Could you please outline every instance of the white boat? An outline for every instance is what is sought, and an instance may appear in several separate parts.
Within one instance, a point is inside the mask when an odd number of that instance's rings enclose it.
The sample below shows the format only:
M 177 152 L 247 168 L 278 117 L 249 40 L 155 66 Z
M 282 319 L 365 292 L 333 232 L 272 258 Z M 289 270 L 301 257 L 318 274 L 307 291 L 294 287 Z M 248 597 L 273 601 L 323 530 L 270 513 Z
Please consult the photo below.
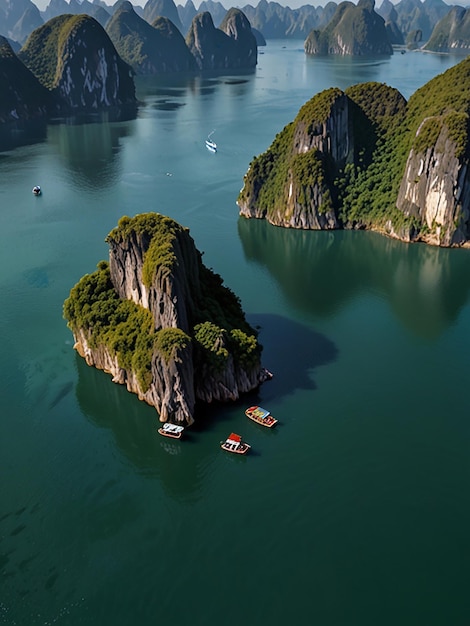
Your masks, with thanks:
M 33 187 L 32 192 L 35 195 L 41 195 L 41 189 L 39 185 L 37 185 Z
M 208 136 L 208 137 L 205 142 L 206 148 L 210 151 L 214 153 L 218 152 L 217 151 L 217 144 L 211 139 L 211 135 L 216 131 L 212 131 Z
M 170 423 L 164 423 L 162 427 L 157 430 L 163 436 L 178 439 L 180 439 L 184 430 L 184 426 L 177 425 Z

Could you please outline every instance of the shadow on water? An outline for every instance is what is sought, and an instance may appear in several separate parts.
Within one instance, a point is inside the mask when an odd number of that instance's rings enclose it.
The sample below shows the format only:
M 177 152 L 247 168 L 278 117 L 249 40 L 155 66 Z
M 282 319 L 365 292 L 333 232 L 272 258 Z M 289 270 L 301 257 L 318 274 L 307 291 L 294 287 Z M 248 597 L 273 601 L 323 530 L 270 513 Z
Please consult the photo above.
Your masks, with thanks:
M 54 146 L 66 166 L 73 185 L 81 190 L 85 188 L 97 189 L 109 187 L 116 183 L 120 175 L 120 159 L 121 139 L 130 136 L 134 133 L 134 123 L 133 119 L 117 121 L 113 115 L 101 114 L 94 117 L 87 116 L 71 118 L 50 125 L 48 129 L 48 139 L 50 144 Z
M 138 400 L 137 396 L 128 392 L 124 386 L 112 383 L 110 375 L 87 365 L 83 359 L 77 355 L 78 382 L 76 388 L 76 396 L 82 412 L 92 423 L 101 428 L 109 429 L 113 433 L 115 444 L 119 450 L 138 472 L 147 477 L 158 477 L 167 493 L 174 498 L 180 498 L 186 501 L 199 499 L 201 484 L 203 480 L 206 466 L 219 451 L 218 445 L 202 446 L 193 445 L 198 435 L 188 431 L 184 440 L 174 440 L 160 436 L 157 431 L 159 426 L 158 415 L 154 408 Z
M 32 121 L 19 121 L 14 123 L 0 124 L 0 153 L 6 151 L 12 150 L 21 146 L 32 145 L 44 142 L 47 137 L 47 122 L 44 120 L 34 120 Z
M 316 316 L 330 317 L 359 295 L 372 294 L 386 300 L 402 324 L 418 336 L 429 338 L 437 337 L 456 320 L 461 309 L 467 303 L 470 286 L 470 251 L 464 250 L 444 249 L 423 244 L 407 244 L 374 233 L 339 231 L 303 231 L 275 227 L 262 220 L 250 220 L 241 217 L 238 222 L 238 230 L 246 258 L 267 268 L 280 285 L 290 302 L 300 310 Z
M 144 101 L 150 97 L 176 100 L 180 98 L 184 98 L 189 94 L 195 96 L 208 95 L 213 93 L 222 86 L 225 85 L 232 89 L 231 95 L 242 95 L 255 76 L 255 70 L 240 70 L 207 71 L 196 74 L 192 73 L 167 74 L 158 76 L 135 76 L 136 92 L 139 100 Z
M 196 409 L 196 423 L 186 431 L 184 440 L 172 440 L 161 436 L 156 432 L 159 426 L 158 415 L 154 408 L 138 400 L 136 395 L 128 392 L 124 386 L 112 383 L 110 376 L 90 366 L 77 354 L 78 383 L 76 389 L 77 400 L 83 413 L 95 425 L 112 431 L 117 447 L 127 460 L 143 475 L 159 477 L 166 491 L 173 497 L 198 500 L 207 468 L 220 452 L 219 444 L 221 437 L 228 436 L 234 426 L 233 417 L 243 416 L 246 407 L 258 403 L 258 392 L 247 393 L 237 401 L 227 404 L 215 403 L 208 405 L 199 404 Z M 315 389 L 314 373 L 316 369 L 334 361 L 337 355 L 337 349 L 333 343 L 323 336 L 302 325 L 277 315 L 252 315 L 248 321 L 260 330 L 260 340 L 263 345 L 263 364 L 274 373 L 275 379 L 262 384 L 263 401 L 295 393 L 299 389 Z M 267 436 L 275 436 L 275 432 L 266 431 Z M 254 448 L 253 455 L 259 455 Z

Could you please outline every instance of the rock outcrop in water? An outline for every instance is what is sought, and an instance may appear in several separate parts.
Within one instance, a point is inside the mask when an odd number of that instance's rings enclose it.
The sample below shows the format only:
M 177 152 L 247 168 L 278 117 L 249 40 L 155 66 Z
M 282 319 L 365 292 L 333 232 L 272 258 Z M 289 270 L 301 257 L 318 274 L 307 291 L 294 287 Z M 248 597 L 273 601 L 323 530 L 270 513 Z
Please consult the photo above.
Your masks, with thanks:
M 182 72 L 193 71 L 197 69 L 196 63 L 189 50 L 182 35 L 178 29 L 168 18 L 159 16 L 150 24 L 136 13 L 131 3 L 126 0 L 120 5 L 107 25 L 106 30 L 121 58 L 127 62 L 137 74 L 151 75 L 172 72 Z
M 261 348 L 256 339 L 256 332 L 247 323 L 238 298 L 224 285 L 220 277 L 204 266 L 189 231 L 167 217 L 154 213 L 149 213 L 130 218 L 123 218 L 107 238 L 110 248 L 110 263 L 102 262 L 94 274 L 84 276 L 72 290 L 64 305 L 64 315 L 74 335 L 75 348 L 87 363 L 112 374 L 114 382 L 127 385 L 127 389 L 157 409 L 161 420 L 189 425 L 193 422 L 196 402 L 234 401 L 243 393 L 253 390 L 271 376 L 260 364 Z
M 186 42 L 191 53 L 195 59 L 199 69 L 204 70 L 234 69 L 243 68 L 254 68 L 257 63 L 257 46 L 256 39 L 251 30 L 250 23 L 244 14 L 238 9 L 230 9 L 227 13 L 219 28 L 215 28 L 211 15 L 207 12 L 200 13 L 194 18 L 186 38 Z
M 469 119 L 470 103 L 470 59 L 466 59 L 432 80 L 413 95 L 407 103 L 398 91 L 379 83 L 367 83 L 351 87 L 345 91 L 330 89 L 316 96 L 302 107 L 294 121 L 280 132 L 267 152 L 254 159 L 245 177 L 244 186 L 237 201 L 242 215 L 249 218 L 263 218 L 278 226 L 313 229 L 373 229 L 407 241 L 421 241 L 442 246 L 467 245 L 470 241 Z
M 324 55 L 328 54 L 339 55 L 390 55 L 394 53 L 389 41 L 384 19 L 374 11 L 375 0 L 360 0 L 356 6 L 350 1 L 341 2 L 328 25 L 322 30 L 315 29 L 310 32 L 304 44 L 306 55 Z
M 85 15 L 63 15 L 52 19 L 32 33 L 19 53 L 19 57 L 45 87 L 58 97 L 69 111 L 86 110 L 96 110 L 125 105 L 135 105 L 135 89 L 131 69 L 119 56 L 114 46 L 102 26 L 92 17 Z

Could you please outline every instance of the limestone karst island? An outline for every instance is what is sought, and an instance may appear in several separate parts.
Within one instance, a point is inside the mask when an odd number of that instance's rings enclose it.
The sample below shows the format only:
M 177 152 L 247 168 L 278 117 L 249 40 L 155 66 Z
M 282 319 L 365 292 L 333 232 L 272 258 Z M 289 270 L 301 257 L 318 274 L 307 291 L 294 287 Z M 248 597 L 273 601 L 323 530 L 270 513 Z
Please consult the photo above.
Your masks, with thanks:
M 268 150 L 253 160 L 248 169 L 238 200 L 241 215 L 250 218 L 263 218 L 278 226 L 309 229 L 372 229 L 405 241 L 420 241 L 439 246 L 469 246 L 470 234 L 469 116 L 470 104 L 470 59 L 469 57 L 417 90 L 408 101 L 394 88 L 378 83 L 357 84 L 344 91 L 334 87 L 316 95 L 301 108 L 296 118 L 279 133 Z
M 64 315 L 74 336 L 75 348 L 88 364 L 111 374 L 114 382 L 126 385 L 128 390 L 157 409 L 161 421 L 189 425 L 193 423 L 197 401 L 207 402 L 236 400 L 241 394 L 254 389 L 271 376 L 261 365 L 261 351 L 256 332 L 247 322 L 237 296 L 223 284 L 222 278 L 203 264 L 202 257 L 188 231 L 172 219 L 156 213 L 148 213 L 129 218 L 124 216 L 106 239 L 110 249 L 109 262 L 102 261 L 94 273 L 83 277 L 72 289 L 69 297 L 64 304 Z

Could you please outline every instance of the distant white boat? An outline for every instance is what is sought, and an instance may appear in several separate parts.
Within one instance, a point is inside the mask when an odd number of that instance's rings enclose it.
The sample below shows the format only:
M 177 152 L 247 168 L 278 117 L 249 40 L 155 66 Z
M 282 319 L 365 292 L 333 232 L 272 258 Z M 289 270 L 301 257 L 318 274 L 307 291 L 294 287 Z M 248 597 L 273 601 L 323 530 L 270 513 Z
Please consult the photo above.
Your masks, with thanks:
M 211 139 L 211 135 L 216 131 L 212 131 L 208 136 L 208 137 L 205 142 L 206 148 L 210 151 L 214 153 L 218 152 L 217 151 L 217 144 Z
M 39 185 L 37 185 L 33 187 L 32 192 L 35 196 L 41 195 L 41 189 Z

